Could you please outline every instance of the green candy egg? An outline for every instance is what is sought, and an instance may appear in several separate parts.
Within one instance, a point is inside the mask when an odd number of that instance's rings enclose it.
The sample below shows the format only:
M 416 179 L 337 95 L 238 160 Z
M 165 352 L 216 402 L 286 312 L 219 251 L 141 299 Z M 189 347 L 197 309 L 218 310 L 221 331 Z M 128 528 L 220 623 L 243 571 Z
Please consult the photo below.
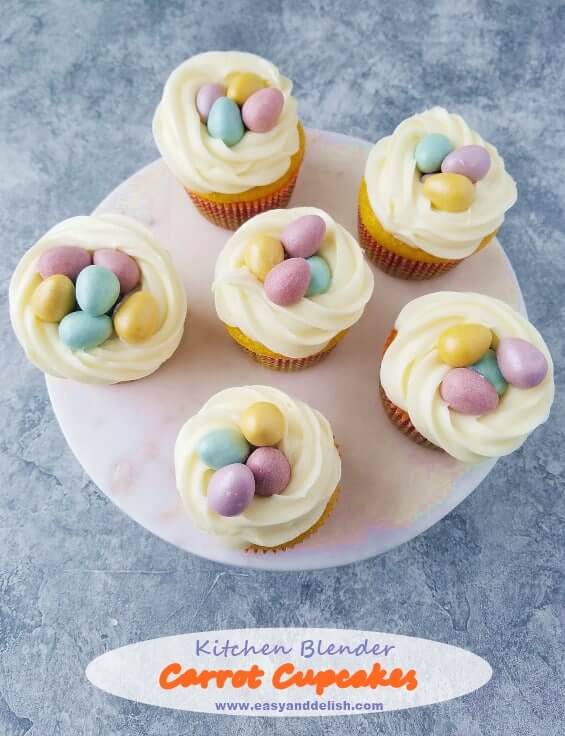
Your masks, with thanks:
M 198 443 L 196 450 L 201 459 L 210 467 L 217 470 L 227 465 L 238 463 L 245 463 L 251 451 L 251 447 L 240 430 L 231 428 L 226 428 L 212 431 L 202 437 Z
M 326 260 L 320 256 L 312 256 L 306 259 L 310 270 L 310 279 L 306 295 L 307 298 L 327 292 L 330 286 L 332 277 L 330 269 Z
M 499 368 L 496 357 L 496 353 L 490 348 L 482 357 L 479 361 L 470 366 L 471 369 L 477 372 L 489 381 L 494 387 L 498 395 L 501 396 L 506 392 L 508 385 L 503 376 Z
M 73 351 L 82 350 L 88 350 L 98 346 L 105 342 L 111 335 L 113 330 L 111 318 L 106 315 L 94 316 L 86 312 L 80 311 L 75 311 L 65 316 L 59 324 L 59 337 L 64 344 Z
M 454 148 L 451 142 L 445 135 L 435 133 L 424 136 L 416 146 L 415 153 L 416 166 L 421 173 L 435 173 L 440 171 L 443 160 Z
M 80 308 L 94 317 L 105 314 L 115 305 L 120 293 L 120 283 L 117 277 L 111 270 L 99 265 L 91 265 L 81 270 L 76 281 L 76 300 Z
M 214 138 L 221 139 L 226 145 L 231 147 L 239 142 L 245 133 L 245 129 L 242 120 L 240 108 L 233 100 L 226 97 L 220 97 L 213 104 L 208 116 L 207 125 L 209 135 Z

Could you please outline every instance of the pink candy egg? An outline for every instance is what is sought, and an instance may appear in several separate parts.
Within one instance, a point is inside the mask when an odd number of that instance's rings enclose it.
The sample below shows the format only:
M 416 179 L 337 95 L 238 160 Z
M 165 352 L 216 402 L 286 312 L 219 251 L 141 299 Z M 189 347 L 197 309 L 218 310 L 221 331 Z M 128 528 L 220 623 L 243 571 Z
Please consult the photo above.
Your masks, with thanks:
M 264 282 L 265 292 L 270 301 L 280 306 L 289 306 L 298 302 L 305 294 L 308 288 L 310 279 L 310 270 L 307 261 L 302 258 L 291 258 L 282 262 L 273 268 L 267 275 Z
M 322 243 L 326 229 L 325 221 L 319 215 L 305 215 L 286 226 L 283 230 L 281 236 L 281 241 L 288 255 L 292 257 L 308 258 L 315 254 L 319 249 Z
M 468 368 L 453 368 L 446 375 L 441 383 L 440 394 L 442 398 L 452 410 L 462 414 L 478 416 L 494 410 L 498 404 L 498 395 L 493 385 L 485 378 L 477 372 Z
M 93 258 L 93 264 L 102 266 L 113 272 L 120 282 L 120 292 L 124 294 L 128 293 L 138 285 L 140 281 L 140 270 L 136 261 L 124 252 L 114 249 L 102 249 L 95 252 Z
M 53 275 L 62 274 L 75 281 L 80 271 L 92 264 L 92 257 L 90 252 L 80 247 L 68 246 L 58 246 L 44 252 L 39 258 L 37 268 L 41 276 L 45 279 Z
M 203 123 L 207 122 L 210 110 L 217 99 L 226 95 L 226 89 L 222 84 L 216 83 L 208 83 L 199 88 L 196 98 L 196 107 Z
M 273 447 L 259 447 L 251 453 L 246 463 L 254 475 L 255 481 L 255 493 L 260 496 L 269 496 L 283 492 L 289 484 L 291 475 L 291 470 L 289 462 L 283 452 Z
M 477 145 L 467 145 L 456 149 L 450 152 L 443 160 L 441 167 L 442 173 L 452 173 L 464 175 L 474 183 L 484 178 L 488 172 L 490 167 L 491 161 L 489 153 L 483 146 Z
M 499 368 L 506 381 L 513 386 L 523 389 L 533 388 L 542 382 L 548 371 L 548 363 L 546 358 L 539 349 L 527 341 L 519 338 L 501 338 L 496 350 L 496 357 Z
M 255 481 L 253 473 L 245 464 L 235 463 L 223 467 L 215 472 L 209 481 L 207 493 L 208 506 L 222 516 L 230 517 L 239 515 L 247 508 L 253 499 L 255 491 Z
M 275 88 L 265 88 L 253 93 L 244 103 L 242 109 L 242 116 L 245 126 L 251 131 L 259 133 L 264 133 L 268 132 L 274 128 L 278 120 L 284 104 L 284 97 L 281 91 Z

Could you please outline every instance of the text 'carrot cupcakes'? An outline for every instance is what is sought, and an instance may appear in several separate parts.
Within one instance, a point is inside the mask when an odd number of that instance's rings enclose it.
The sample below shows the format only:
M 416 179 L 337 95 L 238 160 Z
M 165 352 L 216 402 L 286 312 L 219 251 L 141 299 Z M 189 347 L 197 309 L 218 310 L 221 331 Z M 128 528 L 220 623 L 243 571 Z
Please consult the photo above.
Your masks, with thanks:
M 322 525 L 336 502 L 341 474 L 341 462 L 328 421 L 316 410 L 276 389 L 266 386 L 247 386 L 225 389 L 214 396 L 181 429 L 175 445 L 176 481 L 185 509 L 197 527 L 214 534 L 227 546 L 254 551 L 279 551 L 299 544 Z
M 174 70 L 167 81 L 153 120 L 153 132 L 156 143 L 167 165 L 186 190 L 194 204 L 207 219 L 224 228 L 235 229 L 251 217 L 269 209 L 286 206 L 292 193 L 304 155 L 305 141 L 304 132 L 297 116 L 297 102 L 291 94 L 293 84 L 270 62 L 252 53 L 232 52 L 208 52 L 190 58 Z
M 484 141 L 459 115 L 451 114 L 438 106 L 409 118 L 398 125 L 393 134 L 378 141 L 369 154 L 359 194 L 359 234 L 361 243 L 377 266 L 391 275 L 411 280 L 426 279 L 447 272 L 490 242 L 501 226 L 506 212 L 517 200 L 516 185 L 505 169 L 503 160 L 495 148 Z
M 152 232 L 133 219 L 121 215 L 107 214 L 76 217 L 61 222 L 46 233 L 23 257 L 16 268 L 10 283 L 10 314 L 14 330 L 30 361 L 47 374 L 86 383 L 108 384 L 139 379 L 152 373 L 174 353 L 182 337 L 187 308 L 185 291 L 168 253 L 159 244 Z
M 439 447 L 461 461 L 472 463 L 509 454 L 522 445 L 530 433 L 548 418 L 554 395 L 553 365 L 549 351 L 541 335 L 528 320 L 502 301 L 481 294 L 444 291 L 425 295 L 410 302 L 401 310 L 386 346 L 380 370 L 381 396 L 386 412 L 398 429 L 415 441 Z
M 293 370 L 307 367 L 319 361 L 340 341 L 350 327 L 360 319 L 373 291 L 373 275 L 355 238 L 321 209 L 302 207 L 285 210 L 273 210 L 258 216 L 243 225 L 229 240 L 217 259 L 213 287 L 217 314 L 234 340 L 256 360 L 266 366 L 278 370 Z

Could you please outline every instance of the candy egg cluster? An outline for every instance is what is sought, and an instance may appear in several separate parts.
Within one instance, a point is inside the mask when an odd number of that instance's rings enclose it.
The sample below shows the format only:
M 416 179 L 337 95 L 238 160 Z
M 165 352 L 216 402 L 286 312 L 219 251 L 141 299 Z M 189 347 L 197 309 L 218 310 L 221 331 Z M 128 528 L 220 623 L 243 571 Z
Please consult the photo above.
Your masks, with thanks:
M 201 86 L 196 95 L 196 107 L 202 122 L 207 128 L 208 133 L 211 137 L 220 139 L 229 147 L 233 146 L 241 140 L 247 131 L 258 133 L 267 133 L 275 127 L 284 106 L 284 96 L 279 89 L 268 87 L 265 81 L 253 73 L 243 72 L 230 75 L 226 84 L 212 83 Z
M 443 379 L 440 389 L 440 395 L 450 408 L 458 413 L 477 416 L 490 412 L 497 408 L 500 399 L 505 393 L 509 385 L 523 389 L 533 388 L 543 382 L 548 370 L 548 363 L 542 352 L 532 344 L 520 338 L 497 338 L 488 327 L 478 324 L 464 323 L 447 328 L 440 336 L 437 347 L 438 357 L 451 368 Z
M 201 459 L 213 472 L 208 484 L 207 499 L 209 508 L 222 516 L 230 517 L 240 515 L 249 505 L 255 496 L 267 497 L 282 493 L 290 483 L 291 471 L 290 463 L 284 454 L 277 446 L 283 438 L 285 429 L 284 416 L 277 406 L 269 402 L 258 402 L 249 406 L 240 416 L 238 426 L 213 430 L 202 437 L 197 445 L 197 452 Z
M 42 279 L 32 294 L 31 307 L 36 317 L 43 322 L 58 323 L 59 338 L 71 350 L 89 350 L 101 345 L 115 332 L 125 343 L 138 343 L 150 337 L 159 329 L 159 307 L 154 297 L 148 291 L 138 290 L 141 274 L 138 263 L 124 252 L 113 249 L 102 249 L 92 252 L 75 246 L 58 246 L 44 252 L 38 260 L 37 269 Z
M 455 149 L 448 137 L 442 134 L 433 133 L 425 136 L 419 141 L 415 149 L 415 160 L 417 169 L 423 176 L 423 193 L 435 209 L 450 212 L 461 212 L 467 210 L 474 200 L 475 194 L 474 184 L 484 178 L 490 169 L 490 156 L 485 147 L 478 145 L 467 145 Z
M 266 295 L 271 302 L 280 306 L 291 306 L 304 297 L 309 297 L 325 293 L 329 289 L 332 277 L 329 265 L 323 257 L 317 254 L 325 237 L 326 227 L 324 220 L 319 215 L 304 215 L 284 228 L 279 239 L 266 235 L 253 237 L 246 245 L 244 253 L 245 264 L 249 270 L 259 281 L 263 282 Z

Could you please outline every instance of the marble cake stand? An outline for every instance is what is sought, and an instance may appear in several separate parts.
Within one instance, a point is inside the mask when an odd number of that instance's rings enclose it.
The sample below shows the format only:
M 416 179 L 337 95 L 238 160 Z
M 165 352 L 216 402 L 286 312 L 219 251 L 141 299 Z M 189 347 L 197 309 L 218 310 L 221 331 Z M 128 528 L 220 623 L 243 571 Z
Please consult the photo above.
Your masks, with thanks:
M 495 462 L 487 462 L 470 470 L 442 453 L 420 447 L 407 440 L 388 423 L 378 397 L 379 354 L 400 307 L 416 296 L 443 289 L 479 291 L 502 299 L 525 312 L 518 282 L 498 241 L 450 273 L 425 283 L 411 283 L 391 278 L 375 269 L 375 290 L 364 316 L 326 361 L 313 368 L 293 374 L 275 373 L 252 362 L 229 338 L 215 315 L 211 287 L 215 260 L 230 233 L 209 224 L 197 213 L 180 185 L 173 179 L 162 161 L 154 162 L 125 181 L 100 204 L 96 211 L 113 211 L 131 215 L 151 227 L 171 253 L 188 292 L 189 313 L 183 340 L 175 355 L 151 377 L 133 383 L 101 387 L 48 378 L 47 385 L 53 408 L 69 446 L 90 477 L 117 506 L 151 532 L 186 551 L 221 563 L 272 570 L 304 570 L 342 565 L 374 556 L 415 537 L 453 510 L 487 475 Z M 226 387 L 247 384 L 270 384 L 311 403 L 330 419 L 343 457 L 342 495 L 330 519 L 312 539 L 285 553 L 252 554 L 226 549 L 212 536 L 195 529 L 184 512 L 174 485 L 173 444 L 181 425 L 214 393 Z M 350 231 L 356 232 L 356 194 L 370 145 L 366 142 L 330 133 L 309 131 L 306 158 L 290 205 L 313 205 L 327 210 Z

